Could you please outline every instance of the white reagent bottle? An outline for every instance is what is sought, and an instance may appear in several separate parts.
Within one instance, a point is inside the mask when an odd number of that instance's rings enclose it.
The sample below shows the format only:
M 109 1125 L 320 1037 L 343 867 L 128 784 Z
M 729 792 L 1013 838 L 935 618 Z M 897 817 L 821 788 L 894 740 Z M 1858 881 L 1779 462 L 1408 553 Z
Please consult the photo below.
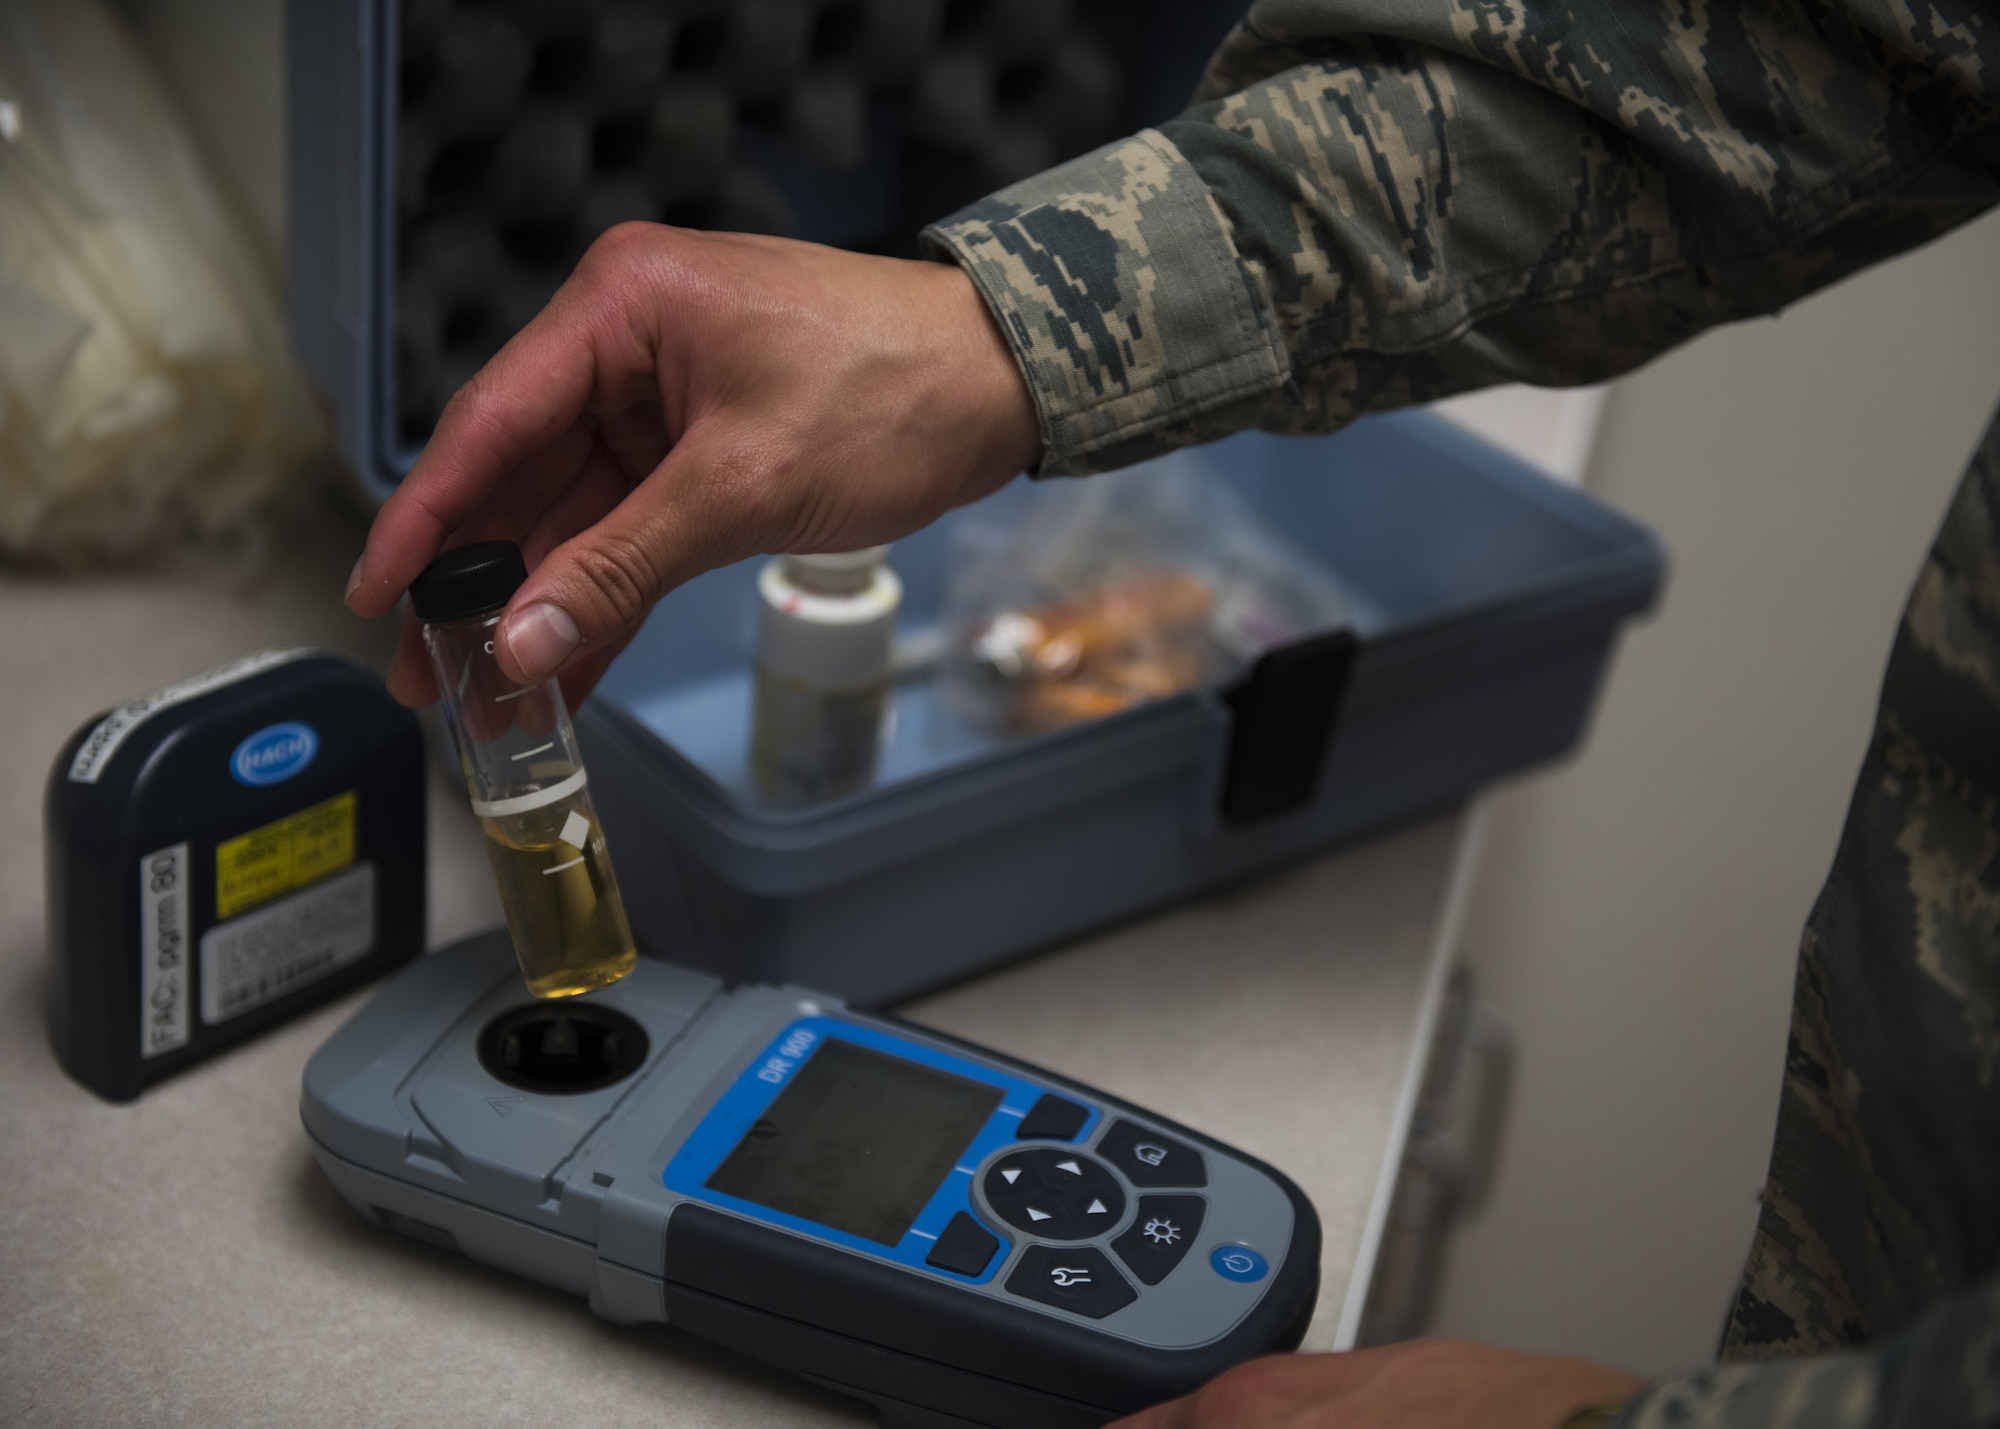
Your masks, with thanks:
M 856 792 L 874 780 L 891 678 L 891 645 L 902 594 L 901 580 L 884 562 L 888 547 L 878 546 L 850 552 L 780 556 L 767 563 L 759 575 L 760 612 L 750 770 L 762 796 L 775 805 L 794 808 Z

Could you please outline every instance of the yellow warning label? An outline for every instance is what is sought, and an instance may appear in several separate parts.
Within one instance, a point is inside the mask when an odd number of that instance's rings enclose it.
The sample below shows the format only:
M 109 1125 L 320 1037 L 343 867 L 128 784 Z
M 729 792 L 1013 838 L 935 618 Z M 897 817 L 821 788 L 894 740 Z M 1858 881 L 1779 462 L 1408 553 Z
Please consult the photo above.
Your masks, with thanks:
M 221 920 L 348 865 L 354 858 L 356 794 L 349 791 L 220 844 L 216 848 L 217 916 Z

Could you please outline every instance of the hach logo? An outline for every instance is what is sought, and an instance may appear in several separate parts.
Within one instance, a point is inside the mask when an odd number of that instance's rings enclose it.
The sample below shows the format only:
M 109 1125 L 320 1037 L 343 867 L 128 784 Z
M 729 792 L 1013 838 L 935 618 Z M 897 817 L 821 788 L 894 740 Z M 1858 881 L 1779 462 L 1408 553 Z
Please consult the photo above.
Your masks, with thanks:
M 287 722 L 267 727 L 249 736 L 236 748 L 230 762 L 231 773 L 239 783 L 252 787 L 265 787 L 283 782 L 309 767 L 317 752 L 319 740 L 313 728 L 301 722 Z

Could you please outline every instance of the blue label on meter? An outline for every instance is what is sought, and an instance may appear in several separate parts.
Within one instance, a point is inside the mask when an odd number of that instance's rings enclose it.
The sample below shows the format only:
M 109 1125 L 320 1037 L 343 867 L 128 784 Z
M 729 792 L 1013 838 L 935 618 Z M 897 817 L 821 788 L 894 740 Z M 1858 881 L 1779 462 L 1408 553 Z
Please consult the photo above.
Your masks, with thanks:
M 289 780 L 309 766 L 318 752 L 320 738 L 312 727 L 300 722 L 286 722 L 266 727 L 249 736 L 238 745 L 230 760 L 230 772 L 237 782 L 250 787 L 267 787 Z

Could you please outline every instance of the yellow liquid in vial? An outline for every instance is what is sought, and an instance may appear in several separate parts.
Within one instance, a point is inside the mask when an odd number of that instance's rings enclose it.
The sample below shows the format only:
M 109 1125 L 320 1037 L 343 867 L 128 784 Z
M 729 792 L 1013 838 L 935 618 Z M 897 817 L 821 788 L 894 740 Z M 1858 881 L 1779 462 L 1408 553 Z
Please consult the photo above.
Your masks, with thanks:
M 539 999 L 577 995 L 619 980 L 636 966 L 636 949 L 603 838 L 586 791 L 571 798 L 521 814 L 480 819 L 506 920 L 529 991 Z

